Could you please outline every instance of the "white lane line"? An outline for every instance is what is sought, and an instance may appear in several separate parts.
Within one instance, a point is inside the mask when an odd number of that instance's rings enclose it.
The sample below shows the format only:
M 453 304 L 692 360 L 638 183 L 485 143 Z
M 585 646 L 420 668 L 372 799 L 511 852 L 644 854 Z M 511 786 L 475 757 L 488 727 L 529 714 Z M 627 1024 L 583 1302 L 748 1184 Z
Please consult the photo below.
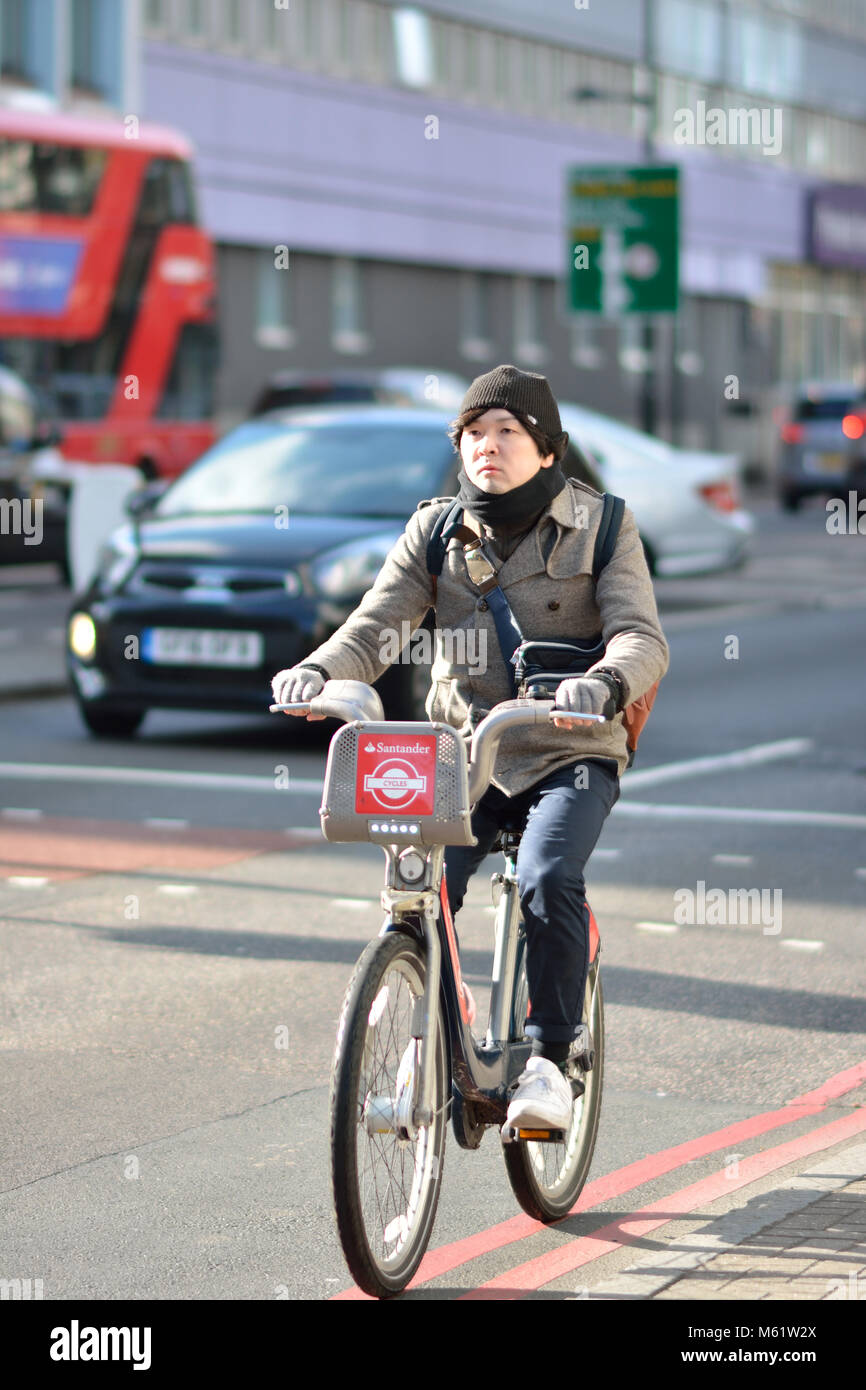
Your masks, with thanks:
M 862 867 L 855 869 L 855 877 L 866 879 L 866 867 Z
M 74 765 L 0 762 L 0 776 L 20 780 L 119 783 L 127 785 L 154 785 L 203 788 L 217 790 L 273 794 L 289 792 L 321 795 L 323 784 L 322 779 L 290 779 L 289 788 L 276 788 L 271 773 L 258 776 L 231 774 L 201 773 L 154 769 Z
M 6 882 L 15 887 L 31 889 L 44 887 L 49 881 L 47 877 L 25 876 L 8 876 Z
M 160 829 L 185 829 L 189 827 L 190 822 L 186 819 L 170 818 L 152 817 L 144 819 L 143 823 L 149 827 Z
M 734 865 L 751 865 L 754 861 L 754 857 L 750 855 L 722 854 L 716 854 L 712 856 L 712 862 L 721 864 Z
M 817 951 L 823 949 L 825 942 L 818 940 L 787 938 L 782 938 L 779 942 L 780 946 L 790 949 L 805 951 Z
M 730 753 L 686 760 L 640 771 L 630 771 L 623 784 L 626 794 L 633 788 L 659 784 L 709 773 L 745 768 L 775 760 L 798 756 L 812 749 L 813 741 L 804 737 L 754 746 Z
M 615 848 L 596 848 L 592 853 L 593 859 L 614 859 L 620 857 L 621 851 Z
M 331 905 L 339 907 L 354 910 L 363 910 L 377 905 L 372 900 L 355 898 L 336 898 L 331 900 Z
M 662 922 L 642 921 L 634 924 L 636 929 L 644 931 L 665 934 L 676 934 L 679 930 L 678 925 L 672 923 Z
M 28 808 L 6 807 L 0 813 L 4 818 L 16 820 L 36 820 L 42 817 L 43 813 L 42 809 Z
M 198 885 L 178 883 L 166 883 L 158 886 L 157 891 L 166 895 L 179 896 L 183 896 L 195 894 L 198 890 Z
M 805 825 L 813 827 L 831 827 L 857 829 L 866 829 L 866 816 L 813 812 L 809 811 L 757 810 L 750 808 L 737 808 L 707 807 L 624 801 L 620 799 L 613 808 L 612 814 L 645 819 L 675 819 L 721 821 L 786 825 Z
M 317 829 L 307 826 L 301 827 L 286 827 L 283 833 L 308 840 L 325 842 L 321 829 Z

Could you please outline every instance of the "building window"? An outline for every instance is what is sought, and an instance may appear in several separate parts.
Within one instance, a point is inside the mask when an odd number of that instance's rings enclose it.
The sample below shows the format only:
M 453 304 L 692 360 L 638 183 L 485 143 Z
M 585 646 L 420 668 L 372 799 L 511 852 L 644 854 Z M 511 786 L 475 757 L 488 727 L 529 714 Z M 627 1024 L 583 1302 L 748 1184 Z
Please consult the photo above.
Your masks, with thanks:
M 144 17 L 145 21 L 145 26 L 149 29 L 161 30 L 165 24 L 166 18 L 165 10 L 166 6 L 166 0 L 147 0 Z
M 0 9 L 0 71 L 2 75 L 27 81 L 31 79 L 27 51 L 27 29 L 25 11 L 25 0 L 5 0 Z
M 74 86 L 97 93 L 101 92 L 96 81 L 96 0 L 73 0 L 71 19 L 72 41 L 72 60 L 71 79 Z
M 392 21 L 396 75 L 399 82 L 414 88 L 429 88 L 434 79 L 434 53 L 430 17 L 423 11 L 411 6 L 399 6 L 393 10 Z
M 381 4 L 368 3 L 364 0 L 359 16 L 360 36 L 358 47 L 361 55 L 363 73 L 366 79 L 376 83 L 389 81 L 391 72 L 391 33 L 388 15 Z
M 283 46 L 283 31 L 281 24 L 286 22 L 289 11 L 283 8 L 278 9 L 272 0 L 259 0 L 260 16 L 259 43 L 264 56 L 279 60 Z
M 491 278 L 488 274 L 475 272 L 464 272 L 461 278 L 460 324 L 461 328 L 460 349 L 462 355 L 471 360 L 485 360 L 490 357 L 492 349 L 491 310 Z
M 525 107 L 531 108 L 535 105 L 537 86 L 537 77 L 536 73 L 537 57 L 536 46 L 530 41 L 524 40 L 521 45 L 522 51 L 522 102 Z
M 293 346 L 295 336 L 291 323 L 291 273 L 289 253 L 283 247 L 275 248 L 267 247 L 258 252 L 256 271 L 256 300 L 257 306 L 255 336 L 256 342 L 262 347 L 284 349 Z
M 570 357 L 573 364 L 579 368 L 593 370 L 603 365 L 604 354 L 598 340 L 599 325 L 597 316 L 584 313 L 571 316 L 570 324 Z
M 205 36 L 206 28 L 205 0 L 185 0 L 184 29 L 187 36 L 199 40 Z
M 224 31 L 227 44 L 233 47 L 241 46 L 244 38 L 242 12 L 242 0 L 223 0 L 224 8 Z
M 494 99 L 501 104 L 507 104 L 510 84 L 510 53 L 507 39 L 501 35 L 496 35 L 494 39 Z
M 340 66 L 345 69 L 352 67 L 355 54 L 355 49 L 353 41 L 353 11 L 350 0 L 337 0 L 335 20 L 336 24 L 336 50 Z
M 640 315 L 624 314 L 618 319 L 619 341 L 618 359 L 621 367 L 626 372 L 640 374 L 647 370 L 648 362 L 647 354 L 643 344 L 643 324 Z
M 300 0 L 303 6 L 301 28 L 303 57 L 307 62 L 314 63 L 318 59 L 320 47 L 320 10 L 318 0 Z
M 366 351 L 369 345 L 369 336 L 364 330 L 364 322 L 360 265 L 357 260 L 346 257 L 337 257 L 333 262 L 332 285 L 332 345 L 336 351 L 348 353 L 360 353 Z
M 541 364 L 547 358 L 547 350 L 543 342 L 542 287 L 540 279 L 523 276 L 516 276 L 513 283 L 514 323 L 514 350 L 517 358 L 530 366 Z

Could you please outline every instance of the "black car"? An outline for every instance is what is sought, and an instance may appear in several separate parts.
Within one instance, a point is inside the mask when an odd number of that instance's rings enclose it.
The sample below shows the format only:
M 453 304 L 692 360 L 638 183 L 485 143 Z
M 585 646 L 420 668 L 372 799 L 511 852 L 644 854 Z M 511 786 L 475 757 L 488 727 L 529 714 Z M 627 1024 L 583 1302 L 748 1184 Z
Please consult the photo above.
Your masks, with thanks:
M 133 500 L 131 521 L 111 537 L 91 582 L 71 608 L 67 644 L 68 669 L 82 718 L 95 735 L 133 735 L 151 707 L 261 713 L 268 707 L 272 674 L 300 661 L 341 626 L 371 586 L 419 499 L 456 493 L 459 462 L 445 433 L 450 416 L 422 408 L 405 409 L 368 405 L 277 412 L 244 423 L 223 438 L 156 498 L 153 487 Z M 381 692 L 389 717 L 423 719 L 430 668 L 398 661 L 381 678 Z M 602 488 L 587 462 L 571 449 L 563 468 Z

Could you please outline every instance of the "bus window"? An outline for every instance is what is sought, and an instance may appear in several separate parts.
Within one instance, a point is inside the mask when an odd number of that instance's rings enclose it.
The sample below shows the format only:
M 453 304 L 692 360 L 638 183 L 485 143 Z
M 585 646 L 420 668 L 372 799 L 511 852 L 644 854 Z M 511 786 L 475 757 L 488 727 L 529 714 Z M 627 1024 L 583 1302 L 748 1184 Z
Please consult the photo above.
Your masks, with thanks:
M 139 225 L 160 227 L 166 224 L 193 224 L 195 219 L 188 167 L 180 160 L 164 158 L 153 158 L 147 167 L 137 215 Z
M 171 370 L 156 415 L 160 419 L 191 420 L 208 419 L 214 410 L 213 391 L 217 360 L 217 343 L 215 327 L 211 324 L 186 323 L 182 329 Z
M 0 211 L 41 212 L 84 217 L 91 212 L 97 191 L 105 169 L 106 150 L 87 147 L 0 138 Z

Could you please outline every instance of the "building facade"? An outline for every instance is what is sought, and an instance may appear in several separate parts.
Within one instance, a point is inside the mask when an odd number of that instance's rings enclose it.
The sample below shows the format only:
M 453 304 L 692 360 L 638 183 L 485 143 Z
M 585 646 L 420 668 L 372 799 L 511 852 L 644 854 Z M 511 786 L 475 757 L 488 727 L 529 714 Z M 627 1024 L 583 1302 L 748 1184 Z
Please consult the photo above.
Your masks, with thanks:
M 282 368 L 407 365 L 475 374 L 502 360 L 546 372 L 557 394 L 638 423 L 645 354 L 639 319 L 607 320 L 566 311 L 565 182 L 569 164 L 641 163 L 649 91 L 654 91 L 653 142 L 657 158 L 682 170 L 680 313 L 658 319 L 653 367 L 660 433 L 696 447 L 758 449 L 754 424 L 776 385 L 809 377 L 848 378 L 866 363 L 866 238 L 857 190 L 866 186 L 866 10 L 862 0 L 602 0 L 431 0 L 411 5 L 392 0 L 125 0 L 119 56 L 120 89 L 104 93 L 120 110 L 181 128 L 195 142 L 203 218 L 219 245 L 222 345 L 219 397 L 225 421 L 242 413 L 267 377 Z M 88 47 L 78 32 L 101 33 L 101 0 L 3 0 L 0 57 L 28 46 L 6 13 L 49 11 L 67 39 L 55 42 L 55 92 L 69 56 Z

